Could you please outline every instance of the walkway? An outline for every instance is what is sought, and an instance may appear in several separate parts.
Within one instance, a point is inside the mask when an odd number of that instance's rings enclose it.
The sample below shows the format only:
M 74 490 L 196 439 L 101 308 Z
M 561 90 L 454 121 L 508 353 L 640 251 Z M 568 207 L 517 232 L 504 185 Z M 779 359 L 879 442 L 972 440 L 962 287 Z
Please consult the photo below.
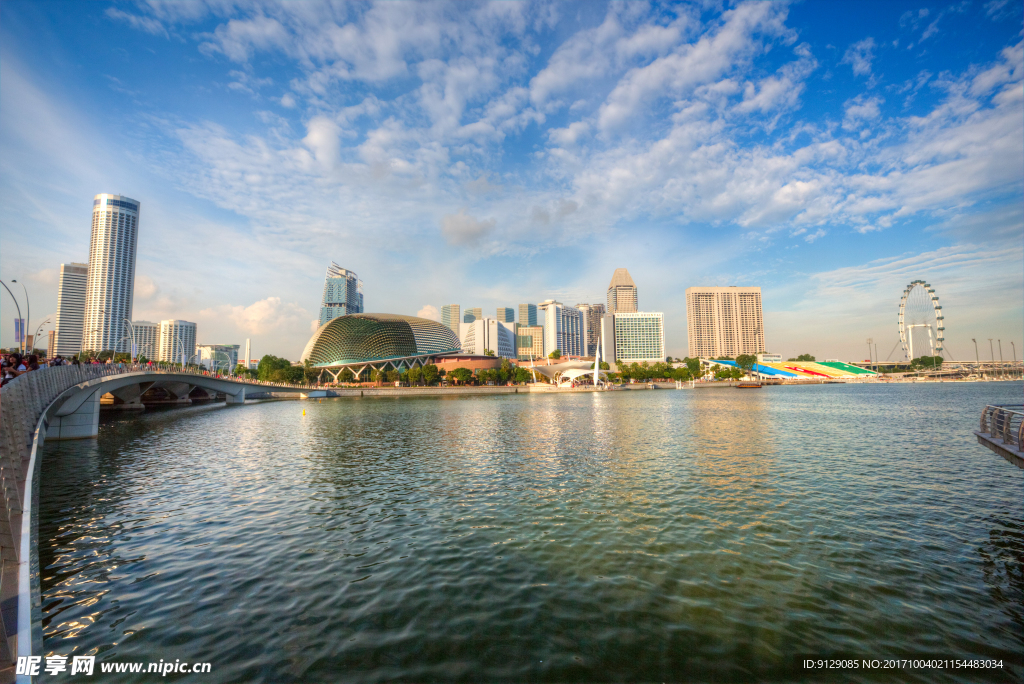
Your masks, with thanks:
M 980 444 L 984 445 L 1018 467 L 1024 469 L 1024 405 L 985 406 L 982 412 L 979 429 L 975 434 Z

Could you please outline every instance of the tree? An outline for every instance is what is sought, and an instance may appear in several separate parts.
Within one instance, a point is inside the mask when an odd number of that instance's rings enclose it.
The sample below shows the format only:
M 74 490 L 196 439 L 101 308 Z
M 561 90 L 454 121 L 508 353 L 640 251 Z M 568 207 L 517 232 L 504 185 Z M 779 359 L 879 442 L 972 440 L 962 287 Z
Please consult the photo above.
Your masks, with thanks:
M 384 371 L 376 369 L 372 369 L 370 375 L 370 381 L 376 383 L 383 382 L 387 374 Z
M 554 349 L 548 356 L 548 358 L 557 360 L 561 358 L 561 353 L 560 349 Z
M 512 378 L 513 372 L 512 365 L 507 358 L 502 360 L 498 375 L 500 380 L 503 384 L 508 382 Z
M 736 362 L 739 367 L 748 373 L 752 372 L 753 369 L 757 362 L 757 358 L 756 355 L 746 354 L 741 354 L 736 357 Z
M 493 350 L 485 349 L 484 351 L 484 355 L 487 356 L 494 357 L 495 355 L 494 351 Z
M 789 362 L 815 362 L 816 358 L 812 355 L 808 354 L 802 354 L 797 357 L 788 359 Z
M 388 383 L 392 384 L 400 380 L 400 375 L 399 371 L 395 370 L 390 370 L 386 372 L 386 379 Z
M 346 383 L 349 383 L 353 381 L 355 376 L 352 370 L 348 368 L 344 368 L 341 372 L 338 377 L 339 381 Z
M 291 362 L 286 359 L 270 355 L 264 355 L 259 362 L 256 370 L 258 379 L 262 381 L 266 381 L 270 379 L 270 375 L 273 371 L 291 368 Z
M 316 382 L 319 376 L 322 371 L 313 367 L 309 358 L 307 358 L 303 363 L 303 380 L 308 383 Z
M 422 376 L 425 384 L 429 386 L 434 384 L 436 382 L 439 375 L 439 370 L 435 364 L 428 364 L 422 367 Z
M 699 378 L 703 376 L 703 371 L 701 367 L 701 363 L 699 358 L 686 358 L 684 360 L 692 378 Z
M 529 370 L 525 368 L 521 367 L 516 367 L 514 372 L 514 376 L 513 378 L 515 382 L 521 384 L 528 383 L 531 378 L 531 374 Z
M 418 367 L 412 367 L 407 372 L 409 381 L 412 386 L 418 384 L 422 374 L 422 370 Z
M 472 377 L 472 371 L 466 368 L 461 367 L 448 371 L 448 376 L 453 378 L 460 384 L 466 384 Z

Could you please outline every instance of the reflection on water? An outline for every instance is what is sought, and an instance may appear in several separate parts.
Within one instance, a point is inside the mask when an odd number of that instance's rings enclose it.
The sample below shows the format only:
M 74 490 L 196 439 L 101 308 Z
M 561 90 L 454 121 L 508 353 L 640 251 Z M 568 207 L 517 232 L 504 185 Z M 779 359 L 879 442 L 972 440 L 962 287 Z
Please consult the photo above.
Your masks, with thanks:
M 1022 473 L 972 441 L 978 406 L 1012 401 L 1021 384 L 979 384 L 924 387 L 821 386 L 493 397 L 337 400 L 194 409 L 110 419 L 97 441 L 51 443 L 44 455 L 40 521 L 46 651 L 98 655 L 102 661 L 211 661 L 203 682 L 464 681 L 708 681 L 791 680 L 796 654 L 845 653 L 866 657 L 902 653 L 966 655 L 1022 651 Z M 905 681 L 969 681 L 952 673 L 901 674 Z M 1019 669 L 984 675 L 997 681 L 1019 678 Z M 856 673 L 859 679 L 890 681 L 889 676 Z

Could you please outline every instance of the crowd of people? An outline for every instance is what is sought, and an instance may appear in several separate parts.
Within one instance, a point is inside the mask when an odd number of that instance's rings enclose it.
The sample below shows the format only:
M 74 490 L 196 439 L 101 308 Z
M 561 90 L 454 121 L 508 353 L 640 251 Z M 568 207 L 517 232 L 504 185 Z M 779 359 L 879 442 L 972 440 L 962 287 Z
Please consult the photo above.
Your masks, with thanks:
M 18 352 L 11 352 L 0 357 L 0 386 L 5 385 L 19 375 L 46 367 L 69 365 L 92 365 L 113 364 L 113 359 L 107 359 L 105 362 L 93 357 L 81 359 L 77 356 L 66 358 L 60 355 L 55 355 L 52 359 L 41 358 L 35 354 L 22 354 Z

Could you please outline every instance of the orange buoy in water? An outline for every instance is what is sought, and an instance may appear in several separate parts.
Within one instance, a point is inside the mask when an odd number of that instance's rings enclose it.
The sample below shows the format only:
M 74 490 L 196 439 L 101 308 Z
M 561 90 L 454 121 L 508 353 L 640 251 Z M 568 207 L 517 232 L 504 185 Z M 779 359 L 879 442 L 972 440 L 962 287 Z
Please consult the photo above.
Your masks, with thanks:
M 303 416 L 307 414 L 306 413 L 304 409 L 303 408 L 302 414 Z

